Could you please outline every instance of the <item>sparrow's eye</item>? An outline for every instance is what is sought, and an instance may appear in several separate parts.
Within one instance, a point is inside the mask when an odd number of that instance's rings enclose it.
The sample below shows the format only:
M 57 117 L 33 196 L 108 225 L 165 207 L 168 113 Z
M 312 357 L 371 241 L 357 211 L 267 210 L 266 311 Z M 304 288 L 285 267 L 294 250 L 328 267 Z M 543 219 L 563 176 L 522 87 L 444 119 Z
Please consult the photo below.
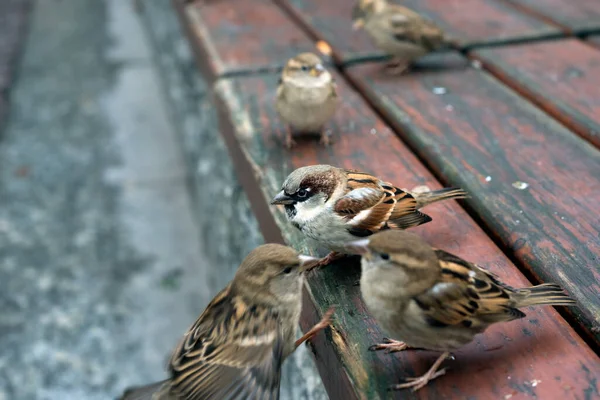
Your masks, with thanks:
M 381 253 L 380 256 L 383 260 L 389 260 L 390 257 L 389 254 L 385 253 Z
M 302 65 L 301 68 L 302 71 L 307 72 L 311 69 L 310 68 L 308 65 Z
M 283 272 L 284 274 L 288 274 L 291 273 L 292 269 L 292 267 L 288 267 L 284 269 Z
M 308 194 L 308 191 L 305 189 L 299 189 L 297 193 L 297 196 L 301 198 L 305 198 Z

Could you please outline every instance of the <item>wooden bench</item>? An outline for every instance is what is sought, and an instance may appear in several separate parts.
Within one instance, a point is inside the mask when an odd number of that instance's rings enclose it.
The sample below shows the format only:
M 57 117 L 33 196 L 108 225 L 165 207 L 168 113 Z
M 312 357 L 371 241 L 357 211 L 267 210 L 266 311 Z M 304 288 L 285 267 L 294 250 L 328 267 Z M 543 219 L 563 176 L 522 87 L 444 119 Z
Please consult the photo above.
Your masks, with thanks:
M 286 220 L 281 210 L 268 204 L 286 176 L 299 166 L 322 163 L 370 171 L 402 187 L 456 185 L 467 189 L 473 197 L 467 201 L 439 204 L 426 209 L 435 221 L 413 230 L 434 245 L 484 265 L 513 286 L 552 281 L 561 284 L 580 304 L 571 310 L 547 308 L 528 309 L 524 319 L 494 327 L 455 354 L 447 374 L 419 392 L 387 392 L 387 386 L 425 371 L 437 354 L 413 351 L 393 355 L 369 352 L 368 348 L 384 336 L 365 308 L 357 285 L 360 270 L 356 259 L 345 259 L 309 274 L 301 324 L 304 329 L 317 322 L 330 304 L 338 305 L 331 328 L 312 342 L 315 359 L 331 399 L 426 398 L 508 399 L 513 398 L 599 398 L 600 342 L 600 152 L 597 148 L 600 129 L 600 48 L 571 35 L 600 21 L 592 12 L 584 22 L 565 11 L 556 23 L 530 1 L 466 0 L 409 0 L 404 3 L 429 16 L 464 42 L 465 52 L 429 55 L 415 72 L 399 77 L 387 77 L 381 73 L 380 55 L 363 35 L 350 32 L 350 0 L 219 0 L 187 5 L 174 0 L 195 51 L 201 71 L 212 79 L 215 102 L 221 117 L 221 130 L 267 241 L 285 242 L 306 252 L 314 250 Z M 334 143 L 326 149 L 313 140 L 303 140 L 290 152 L 283 147 L 285 128 L 274 110 L 274 97 L 280 70 L 287 59 L 300 51 L 315 51 L 315 41 L 325 40 L 333 47 L 332 69 L 343 101 L 330 126 Z M 586 0 L 570 0 L 575 4 L 585 10 Z

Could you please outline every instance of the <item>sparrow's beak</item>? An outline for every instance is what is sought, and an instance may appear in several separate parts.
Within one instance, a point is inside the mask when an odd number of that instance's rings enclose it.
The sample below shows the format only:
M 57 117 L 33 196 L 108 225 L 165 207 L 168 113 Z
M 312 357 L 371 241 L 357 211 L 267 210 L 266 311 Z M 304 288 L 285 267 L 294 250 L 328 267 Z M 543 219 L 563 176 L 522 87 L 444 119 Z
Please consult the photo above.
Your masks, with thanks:
M 319 261 L 319 258 L 314 257 L 305 255 L 299 255 L 298 257 L 300 261 L 300 269 L 301 271 L 305 271 L 310 268 Z
M 286 193 L 282 190 L 275 196 L 271 202 L 272 205 L 285 205 L 292 204 L 295 202 L 292 198 L 285 194 Z
M 368 246 L 369 242 L 369 239 L 362 239 L 360 240 L 354 241 L 348 244 L 347 246 L 347 250 L 355 254 L 359 254 L 363 256 L 367 255 L 369 252 Z
M 354 31 L 361 30 L 359 29 L 363 28 L 365 22 L 363 18 L 358 18 L 360 19 L 355 20 L 352 27 Z
M 324 66 L 322 64 L 318 64 L 313 67 L 310 72 L 311 76 L 317 77 L 321 75 L 325 70 Z

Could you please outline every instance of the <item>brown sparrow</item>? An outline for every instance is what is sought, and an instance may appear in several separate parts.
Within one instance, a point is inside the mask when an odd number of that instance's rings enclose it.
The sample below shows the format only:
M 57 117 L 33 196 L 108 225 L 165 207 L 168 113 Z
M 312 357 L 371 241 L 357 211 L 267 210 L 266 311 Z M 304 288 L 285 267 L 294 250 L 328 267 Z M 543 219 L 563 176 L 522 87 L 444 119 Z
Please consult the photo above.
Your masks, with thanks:
M 362 270 L 360 285 L 363 298 L 369 310 L 384 330 L 392 336 L 402 341 L 388 340 L 385 344 L 373 346 L 373 350 L 384 349 L 399 351 L 410 347 L 444 352 L 422 377 L 408 379 L 407 383 L 395 385 L 394 389 L 411 388 L 415 391 L 423 387 L 431 380 L 445 373 L 445 369 L 438 369 L 450 352 L 472 341 L 475 335 L 482 332 L 492 324 L 526 317 L 518 308 L 537 305 L 574 305 L 575 301 L 569 298 L 557 284 L 543 284 L 527 288 L 514 289 L 501 282 L 496 276 L 473 264 L 442 250 L 434 249 L 413 233 L 399 231 L 385 231 L 354 243 L 363 253 L 361 262 Z
M 280 370 L 283 361 L 298 346 L 321 329 L 326 327 L 333 310 L 329 310 L 324 319 L 299 340 L 294 341 L 301 310 L 301 292 L 304 280 L 303 271 L 316 259 L 301 255 L 291 248 L 276 244 L 266 244 L 255 249 L 243 261 L 231 283 L 213 299 L 202 314 L 186 333 L 174 351 L 169 363 L 170 378 L 162 382 L 127 390 L 121 400 L 144 399 L 279 399 Z
M 448 188 L 434 191 L 414 193 L 408 192 L 367 173 L 339 168 L 328 165 L 314 165 L 297 169 L 288 176 L 282 186 L 282 190 L 274 197 L 271 203 L 285 205 L 287 219 L 307 236 L 330 249 L 333 253 L 321 260 L 318 265 L 324 265 L 339 257 L 339 253 L 353 254 L 353 249 L 346 247 L 349 243 L 359 238 L 368 236 L 380 230 L 391 229 L 406 229 L 430 222 L 432 218 L 418 210 L 424 206 L 441 200 L 467 198 L 467 193 L 459 188 Z
M 443 31 L 431 21 L 424 18 L 417 13 L 407 8 L 394 4 L 390 4 L 385 0 L 359 0 L 352 11 L 353 28 L 357 30 L 363 27 L 378 48 L 393 57 L 392 61 L 388 65 L 390 73 L 400 74 L 406 70 L 412 62 L 432 51 L 453 45 L 453 41 L 446 38 Z
M 336 85 L 331 75 L 325 68 L 320 58 L 312 53 L 301 53 L 288 61 L 282 73 L 276 95 L 276 109 L 280 116 L 289 126 L 286 136 L 286 147 L 291 148 L 294 144 L 291 131 L 308 134 L 321 134 L 321 143 L 328 145 L 329 139 L 323 126 L 334 114 L 338 105 L 338 97 L 336 91 Z

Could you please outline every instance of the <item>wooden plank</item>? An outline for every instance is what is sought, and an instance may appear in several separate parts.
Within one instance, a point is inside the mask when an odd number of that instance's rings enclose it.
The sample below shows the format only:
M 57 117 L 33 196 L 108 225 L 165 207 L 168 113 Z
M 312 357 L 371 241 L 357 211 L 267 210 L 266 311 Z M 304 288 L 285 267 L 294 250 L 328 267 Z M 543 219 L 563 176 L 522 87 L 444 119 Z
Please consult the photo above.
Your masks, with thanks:
M 577 39 L 559 40 L 511 46 L 492 49 L 480 49 L 472 55 L 482 61 L 495 75 L 538 105 L 570 128 L 600 148 L 600 51 Z
M 369 315 L 361 299 L 358 283 L 360 271 L 356 261 L 343 260 L 326 268 L 311 272 L 308 279 L 306 305 L 303 312 L 302 327 L 307 330 L 331 304 L 338 305 L 332 329 L 317 337 L 314 344 L 316 361 L 331 399 L 444 398 L 492 399 L 500 398 L 552 398 L 557 395 L 566 398 L 582 398 L 588 393 L 597 394 L 597 384 L 594 379 L 600 372 L 599 359 L 553 308 L 527 309 L 528 318 L 492 328 L 473 343 L 456 353 L 456 361 L 449 362 L 449 373 L 415 395 L 409 391 L 388 393 L 387 386 L 399 382 L 405 377 L 424 372 L 435 359 L 436 353 L 411 351 L 396 355 L 368 352 L 368 346 L 381 340 L 383 334 Z M 289 172 L 299 166 L 324 163 L 367 170 L 408 189 L 423 184 L 435 189 L 441 186 L 411 152 L 373 112 L 361 97 L 338 76 L 340 95 L 344 100 L 330 126 L 333 131 L 334 145 L 325 149 L 314 140 L 299 141 L 299 145 L 290 152 L 282 148 L 285 127 L 277 117 L 274 107 L 276 80 L 274 74 L 219 80 L 215 89 L 223 119 L 222 131 L 236 147 L 235 154 L 243 155 L 239 167 L 242 172 L 253 171 L 255 179 L 244 183 L 251 192 L 259 188 L 262 192 L 262 208 L 272 198 Z M 486 265 L 513 285 L 530 285 L 524 277 L 458 204 L 451 202 L 426 208 L 434 221 L 412 230 L 423 235 L 430 243 Z M 270 207 L 286 243 L 307 252 L 311 247 L 286 220 L 280 208 Z
M 600 29 L 600 8 L 597 0 L 546 0 L 542 1 L 538 0 L 505 0 L 511 3 L 513 3 L 521 8 L 530 10 L 533 15 L 537 15 L 552 21 L 561 26 L 568 32 L 577 33 L 583 33 L 592 30 Z
M 451 35 L 465 45 L 488 44 L 516 40 L 522 40 L 560 34 L 558 29 L 528 15 L 518 12 L 515 8 L 500 1 L 492 0 L 405 0 L 400 3 L 435 21 Z M 381 55 L 373 45 L 365 32 L 356 32 L 352 30 L 351 14 L 355 1 L 343 0 L 276 0 L 294 14 L 324 40 L 332 45 L 336 59 L 340 62 L 344 62 Z
M 426 159 L 430 167 L 450 183 L 467 189 L 473 196 L 467 204 L 502 243 L 506 251 L 518 260 L 536 280 L 560 282 L 579 302 L 580 308 L 570 308 L 581 327 L 598 342 L 600 322 L 600 273 L 598 261 L 600 253 L 600 152 L 481 70 L 469 68 L 417 73 L 394 79 L 383 77 L 379 65 L 368 64 L 351 68 L 349 73 L 359 86 L 400 132 L 400 136 Z
M 213 77 L 259 70 L 281 68 L 289 58 L 303 51 L 314 51 L 314 43 L 270 0 L 221 0 L 217 1 L 197 1 L 186 6 L 178 5 L 178 9 L 183 13 L 183 17 L 194 45 L 202 51 L 202 56 L 207 62 L 208 71 Z
M 593 45 L 597 47 L 600 47 L 600 35 L 593 35 L 588 37 L 587 36 L 586 40 Z

